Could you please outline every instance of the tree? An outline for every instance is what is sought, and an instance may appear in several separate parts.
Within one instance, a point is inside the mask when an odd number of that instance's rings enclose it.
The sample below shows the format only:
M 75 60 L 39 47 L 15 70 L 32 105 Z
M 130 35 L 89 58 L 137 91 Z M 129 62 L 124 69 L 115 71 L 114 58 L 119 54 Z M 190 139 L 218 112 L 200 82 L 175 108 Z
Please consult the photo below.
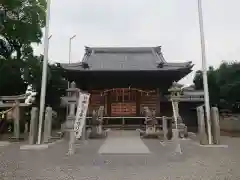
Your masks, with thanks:
M 236 62 L 226 63 L 228 62 L 223 62 L 217 69 L 209 68 L 207 75 L 208 75 L 208 80 L 209 90 L 210 100 L 211 104 L 216 104 L 221 107 L 228 108 L 230 109 L 239 111 L 239 107 L 240 98 L 238 94 L 240 91 L 240 63 Z M 202 77 L 202 73 L 201 71 L 197 71 L 194 78 L 194 83 L 197 89 L 203 89 Z
M 210 103 L 216 105 L 214 104 L 219 104 L 219 87 L 216 81 L 217 75 L 217 74 L 213 67 L 209 67 L 209 69 L 207 73 L 208 78 L 209 94 Z M 203 74 L 200 70 L 196 72 L 195 76 L 193 81 L 197 90 L 203 90 Z
M 22 74 L 21 70 L 22 64 L 23 66 L 22 61 L 19 61 L 15 59 L 9 58 L 8 59 L 0 58 L 0 95 L 16 95 L 24 93 L 25 90 L 27 85 L 24 82 L 22 78 Z
M 60 104 L 60 96 L 65 95 L 65 91 L 67 87 L 67 81 L 62 77 L 62 73 L 63 69 L 55 64 L 48 64 L 48 70 L 46 96 L 46 103 L 47 105 L 56 106 Z M 43 59 L 43 55 L 37 56 L 30 55 L 26 58 L 25 63 L 24 72 L 23 77 L 28 84 L 32 84 L 34 89 L 38 92 L 37 99 L 38 101 L 40 97 L 41 87 L 42 69 Z
M 16 53 L 16 58 L 19 60 L 24 59 L 25 53 L 29 53 L 29 49 L 32 49 L 31 43 L 41 43 L 42 33 L 42 28 L 45 27 L 45 22 L 46 0 L 6 0 L 1 4 L 3 9 L 4 9 L 6 13 L 6 22 L 3 23 L 4 27 L 2 31 L 2 35 L 6 38 L 11 47 Z
M 37 101 L 39 99 L 41 87 L 42 68 L 43 56 L 35 56 L 33 52 L 32 43 L 41 43 L 42 35 L 42 29 L 45 25 L 46 0 L 5 0 L 1 2 L 0 9 L 4 10 L 5 20 L 0 22 L 4 27 L 1 32 L 2 38 L 0 39 L 1 53 L 2 57 L 0 59 L 0 95 L 12 95 L 24 93 L 26 89 L 27 85 L 31 84 L 38 93 Z M 66 81 L 62 78 L 61 73 L 62 69 L 53 64 L 48 64 L 48 69 L 47 92 L 46 103 L 50 105 L 54 105 L 58 104 L 61 95 L 65 94 L 65 90 L 67 86 Z
M 10 57 L 12 53 L 12 50 L 10 45 L 7 41 L 3 36 L 0 36 L 0 58 L 2 58 L 6 59 Z
M 0 8 L 4 14 L 4 21 L 1 21 L 1 26 L 3 27 L 1 30 L 1 37 L 0 44 L 1 48 L 0 67 L 1 80 L 0 89 L 0 94 L 3 95 L 18 94 L 24 92 L 28 82 L 28 80 L 24 79 L 24 72 L 29 66 L 26 61 L 26 59 L 33 55 L 32 43 L 41 43 L 42 33 L 41 28 L 45 27 L 45 20 L 46 0 L 2 0 L 1 3 Z

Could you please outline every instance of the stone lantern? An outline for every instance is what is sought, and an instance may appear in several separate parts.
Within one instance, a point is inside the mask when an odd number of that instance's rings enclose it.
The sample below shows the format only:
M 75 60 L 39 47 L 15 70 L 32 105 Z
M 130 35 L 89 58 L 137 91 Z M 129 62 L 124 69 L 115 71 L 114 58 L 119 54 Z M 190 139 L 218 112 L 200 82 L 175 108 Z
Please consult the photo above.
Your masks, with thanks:
M 187 128 L 183 122 L 183 121 L 180 115 L 179 114 L 179 104 L 181 96 L 182 87 L 183 86 L 175 82 L 174 81 L 172 87 L 168 90 L 171 94 L 172 108 L 173 106 L 174 119 L 176 118 L 175 122 L 175 126 L 178 131 L 179 131 L 178 133 L 180 138 L 186 137 L 188 136 L 187 129 Z

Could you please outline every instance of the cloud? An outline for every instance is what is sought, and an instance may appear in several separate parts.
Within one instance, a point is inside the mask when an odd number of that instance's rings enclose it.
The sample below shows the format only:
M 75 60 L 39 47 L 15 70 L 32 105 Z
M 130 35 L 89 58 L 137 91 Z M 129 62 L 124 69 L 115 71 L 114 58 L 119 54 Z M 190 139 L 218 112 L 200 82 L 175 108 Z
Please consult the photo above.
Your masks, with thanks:
M 76 62 L 81 60 L 84 52 L 84 45 L 93 46 L 155 46 L 162 45 L 164 55 L 167 61 L 171 62 L 192 61 L 195 65 L 194 70 L 201 69 L 201 53 L 198 18 L 197 7 L 197 0 L 153 0 L 149 1 L 143 0 L 68 0 L 53 0 L 51 6 L 51 15 L 50 32 L 53 36 L 50 42 L 49 57 L 51 61 L 68 62 L 68 51 L 69 37 L 76 33 L 77 37 L 72 42 L 72 62 Z M 222 60 L 236 60 L 240 59 L 240 48 L 238 40 L 239 38 L 240 25 L 237 18 L 240 17 L 240 12 L 238 8 L 240 4 L 240 0 L 233 0 L 229 1 L 223 0 L 203 0 L 204 27 L 205 31 L 206 49 L 208 65 L 218 66 Z M 185 83 L 191 83 L 193 74 L 191 74 L 182 81 Z M 43 49 L 42 45 L 36 48 L 36 53 L 41 53 Z

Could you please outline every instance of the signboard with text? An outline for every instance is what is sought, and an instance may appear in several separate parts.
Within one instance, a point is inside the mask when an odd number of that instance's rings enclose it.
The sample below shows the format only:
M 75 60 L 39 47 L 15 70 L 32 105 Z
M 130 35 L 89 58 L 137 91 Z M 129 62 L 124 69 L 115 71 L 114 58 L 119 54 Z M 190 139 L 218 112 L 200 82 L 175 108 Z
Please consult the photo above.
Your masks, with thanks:
M 80 138 L 82 136 L 82 132 L 86 122 L 86 116 L 88 108 L 90 95 L 89 93 L 80 92 L 79 96 L 78 105 L 77 109 L 75 122 L 74 127 L 75 136 L 76 138 Z

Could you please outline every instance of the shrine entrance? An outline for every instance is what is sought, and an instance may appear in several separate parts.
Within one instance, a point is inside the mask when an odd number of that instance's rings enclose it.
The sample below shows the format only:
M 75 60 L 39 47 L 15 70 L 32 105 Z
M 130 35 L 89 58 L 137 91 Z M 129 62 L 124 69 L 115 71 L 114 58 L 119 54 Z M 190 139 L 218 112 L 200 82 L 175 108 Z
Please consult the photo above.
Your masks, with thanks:
M 142 108 L 146 103 L 154 104 L 154 107 L 156 103 L 154 99 L 152 103 L 150 99 L 150 101 L 146 101 L 145 99 L 149 99 L 150 96 L 156 92 L 154 91 L 145 91 L 141 89 L 132 88 L 128 87 L 130 88 L 114 88 L 101 91 L 102 102 L 104 105 L 105 113 L 104 117 L 105 119 L 104 121 L 106 125 L 129 126 L 139 127 L 139 125 L 143 125 L 144 119 L 142 112 L 141 114 Z M 149 104 L 146 105 L 149 106 Z
M 136 99 L 136 91 L 130 89 L 124 88 L 119 88 L 112 92 L 111 93 L 111 116 L 114 117 L 119 117 L 129 116 L 131 117 L 136 116 L 136 106 L 137 108 Z

